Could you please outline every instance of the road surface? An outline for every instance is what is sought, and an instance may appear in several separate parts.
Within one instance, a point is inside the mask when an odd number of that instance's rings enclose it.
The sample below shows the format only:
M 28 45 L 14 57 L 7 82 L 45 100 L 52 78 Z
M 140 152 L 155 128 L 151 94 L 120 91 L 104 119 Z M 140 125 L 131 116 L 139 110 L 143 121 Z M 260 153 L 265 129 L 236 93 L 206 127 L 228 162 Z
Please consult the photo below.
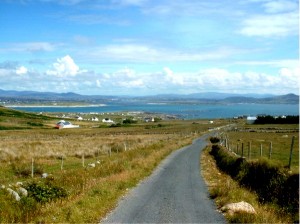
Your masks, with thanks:
M 161 163 L 151 176 L 147 178 L 125 196 L 119 203 L 116 209 L 109 214 L 105 219 L 101 220 L 101 223 L 225 223 L 225 219 L 221 213 L 217 212 L 214 202 L 209 197 L 207 188 L 200 174 L 199 160 L 201 151 L 207 144 L 206 139 L 208 135 L 205 135 L 194 141 L 192 145 L 180 149 L 174 152 Z

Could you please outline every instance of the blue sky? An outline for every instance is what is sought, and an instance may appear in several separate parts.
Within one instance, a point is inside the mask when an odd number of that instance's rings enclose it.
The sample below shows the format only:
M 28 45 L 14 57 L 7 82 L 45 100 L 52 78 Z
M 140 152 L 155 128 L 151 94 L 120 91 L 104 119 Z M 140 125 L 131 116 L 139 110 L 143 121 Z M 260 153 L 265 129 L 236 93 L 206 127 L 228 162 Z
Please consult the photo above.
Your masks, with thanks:
M 238 0 L 234 1 L 224 0 L 213 1 L 195 0 L 0 0 L 0 89 L 64 92 L 73 92 L 89 95 L 150 95 L 168 93 L 186 94 L 200 92 L 261 93 L 283 94 L 299 92 L 299 4 L 297 0 Z

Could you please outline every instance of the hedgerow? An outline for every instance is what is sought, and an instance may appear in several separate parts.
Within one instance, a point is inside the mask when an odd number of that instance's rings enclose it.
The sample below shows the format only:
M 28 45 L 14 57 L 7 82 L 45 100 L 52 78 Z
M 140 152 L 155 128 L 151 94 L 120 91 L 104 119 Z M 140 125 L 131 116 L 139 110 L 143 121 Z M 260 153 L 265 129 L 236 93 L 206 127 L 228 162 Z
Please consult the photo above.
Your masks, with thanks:
M 277 164 L 274 164 L 265 159 L 261 159 L 254 161 L 248 161 L 244 158 L 238 157 L 223 147 L 217 144 L 213 144 L 212 147 L 211 154 L 215 159 L 219 169 L 228 174 L 241 185 L 253 191 L 258 195 L 260 202 L 265 203 L 270 202 L 278 205 L 288 212 L 295 214 L 299 213 L 299 174 L 289 174 L 287 170 Z

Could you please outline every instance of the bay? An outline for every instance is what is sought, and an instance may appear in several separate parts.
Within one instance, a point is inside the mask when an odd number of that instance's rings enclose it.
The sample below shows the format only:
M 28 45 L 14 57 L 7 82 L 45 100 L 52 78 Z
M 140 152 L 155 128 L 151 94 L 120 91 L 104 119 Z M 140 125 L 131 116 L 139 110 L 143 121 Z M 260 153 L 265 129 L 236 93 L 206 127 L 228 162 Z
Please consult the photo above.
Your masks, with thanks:
M 98 106 L 95 105 L 91 106 L 75 106 L 69 107 L 65 106 L 32 106 L 28 107 L 24 106 L 10 106 L 13 108 L 29 112 L 51 112 L 55 113 L 59 112 L 66 113 L 98 113 L 135 112 L 139 111 L 141 112 L 158 113 L 176 116 L 183 119 L 207 119 L 228 118 L 232 118 L 238 116 L 256 116 L 262 114 L 275 116 L 288 115 L 299 115 L 299 104 L 166 104 L 132 103 L 130 104 L 110 104 Z

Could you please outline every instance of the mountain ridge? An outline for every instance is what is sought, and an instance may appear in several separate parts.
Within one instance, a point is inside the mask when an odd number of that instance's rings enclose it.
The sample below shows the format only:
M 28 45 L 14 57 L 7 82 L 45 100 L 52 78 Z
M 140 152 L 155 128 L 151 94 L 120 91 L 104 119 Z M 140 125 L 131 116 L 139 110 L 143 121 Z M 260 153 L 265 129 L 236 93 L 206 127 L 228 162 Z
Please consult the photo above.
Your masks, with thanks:
M 4 90 L 0 89 L 0 102 L 8 100 L 11 101 L 19 101 L 23 102 L 28 101 L 72 101 L 76 102 L 97 103 L 102 102 L 100 103 L 115 102 L 115 101 L 122 102 L 138 102 L 136 101 L 145 102 L 181 102 L 185 101 L 197 103 L 260 103 L 299 104 L 299 96 L 292 93 L 283 95 L 263 94 L 250 93 L 244 94 L 230 93 L 208 92 L 197 93 L 187 94 L 160 94 L 149 96 L 119 96 L 97 95 L 83 95 L 72 92 L 61 93 L 51 92 L 24 91 L 8 90 Z

